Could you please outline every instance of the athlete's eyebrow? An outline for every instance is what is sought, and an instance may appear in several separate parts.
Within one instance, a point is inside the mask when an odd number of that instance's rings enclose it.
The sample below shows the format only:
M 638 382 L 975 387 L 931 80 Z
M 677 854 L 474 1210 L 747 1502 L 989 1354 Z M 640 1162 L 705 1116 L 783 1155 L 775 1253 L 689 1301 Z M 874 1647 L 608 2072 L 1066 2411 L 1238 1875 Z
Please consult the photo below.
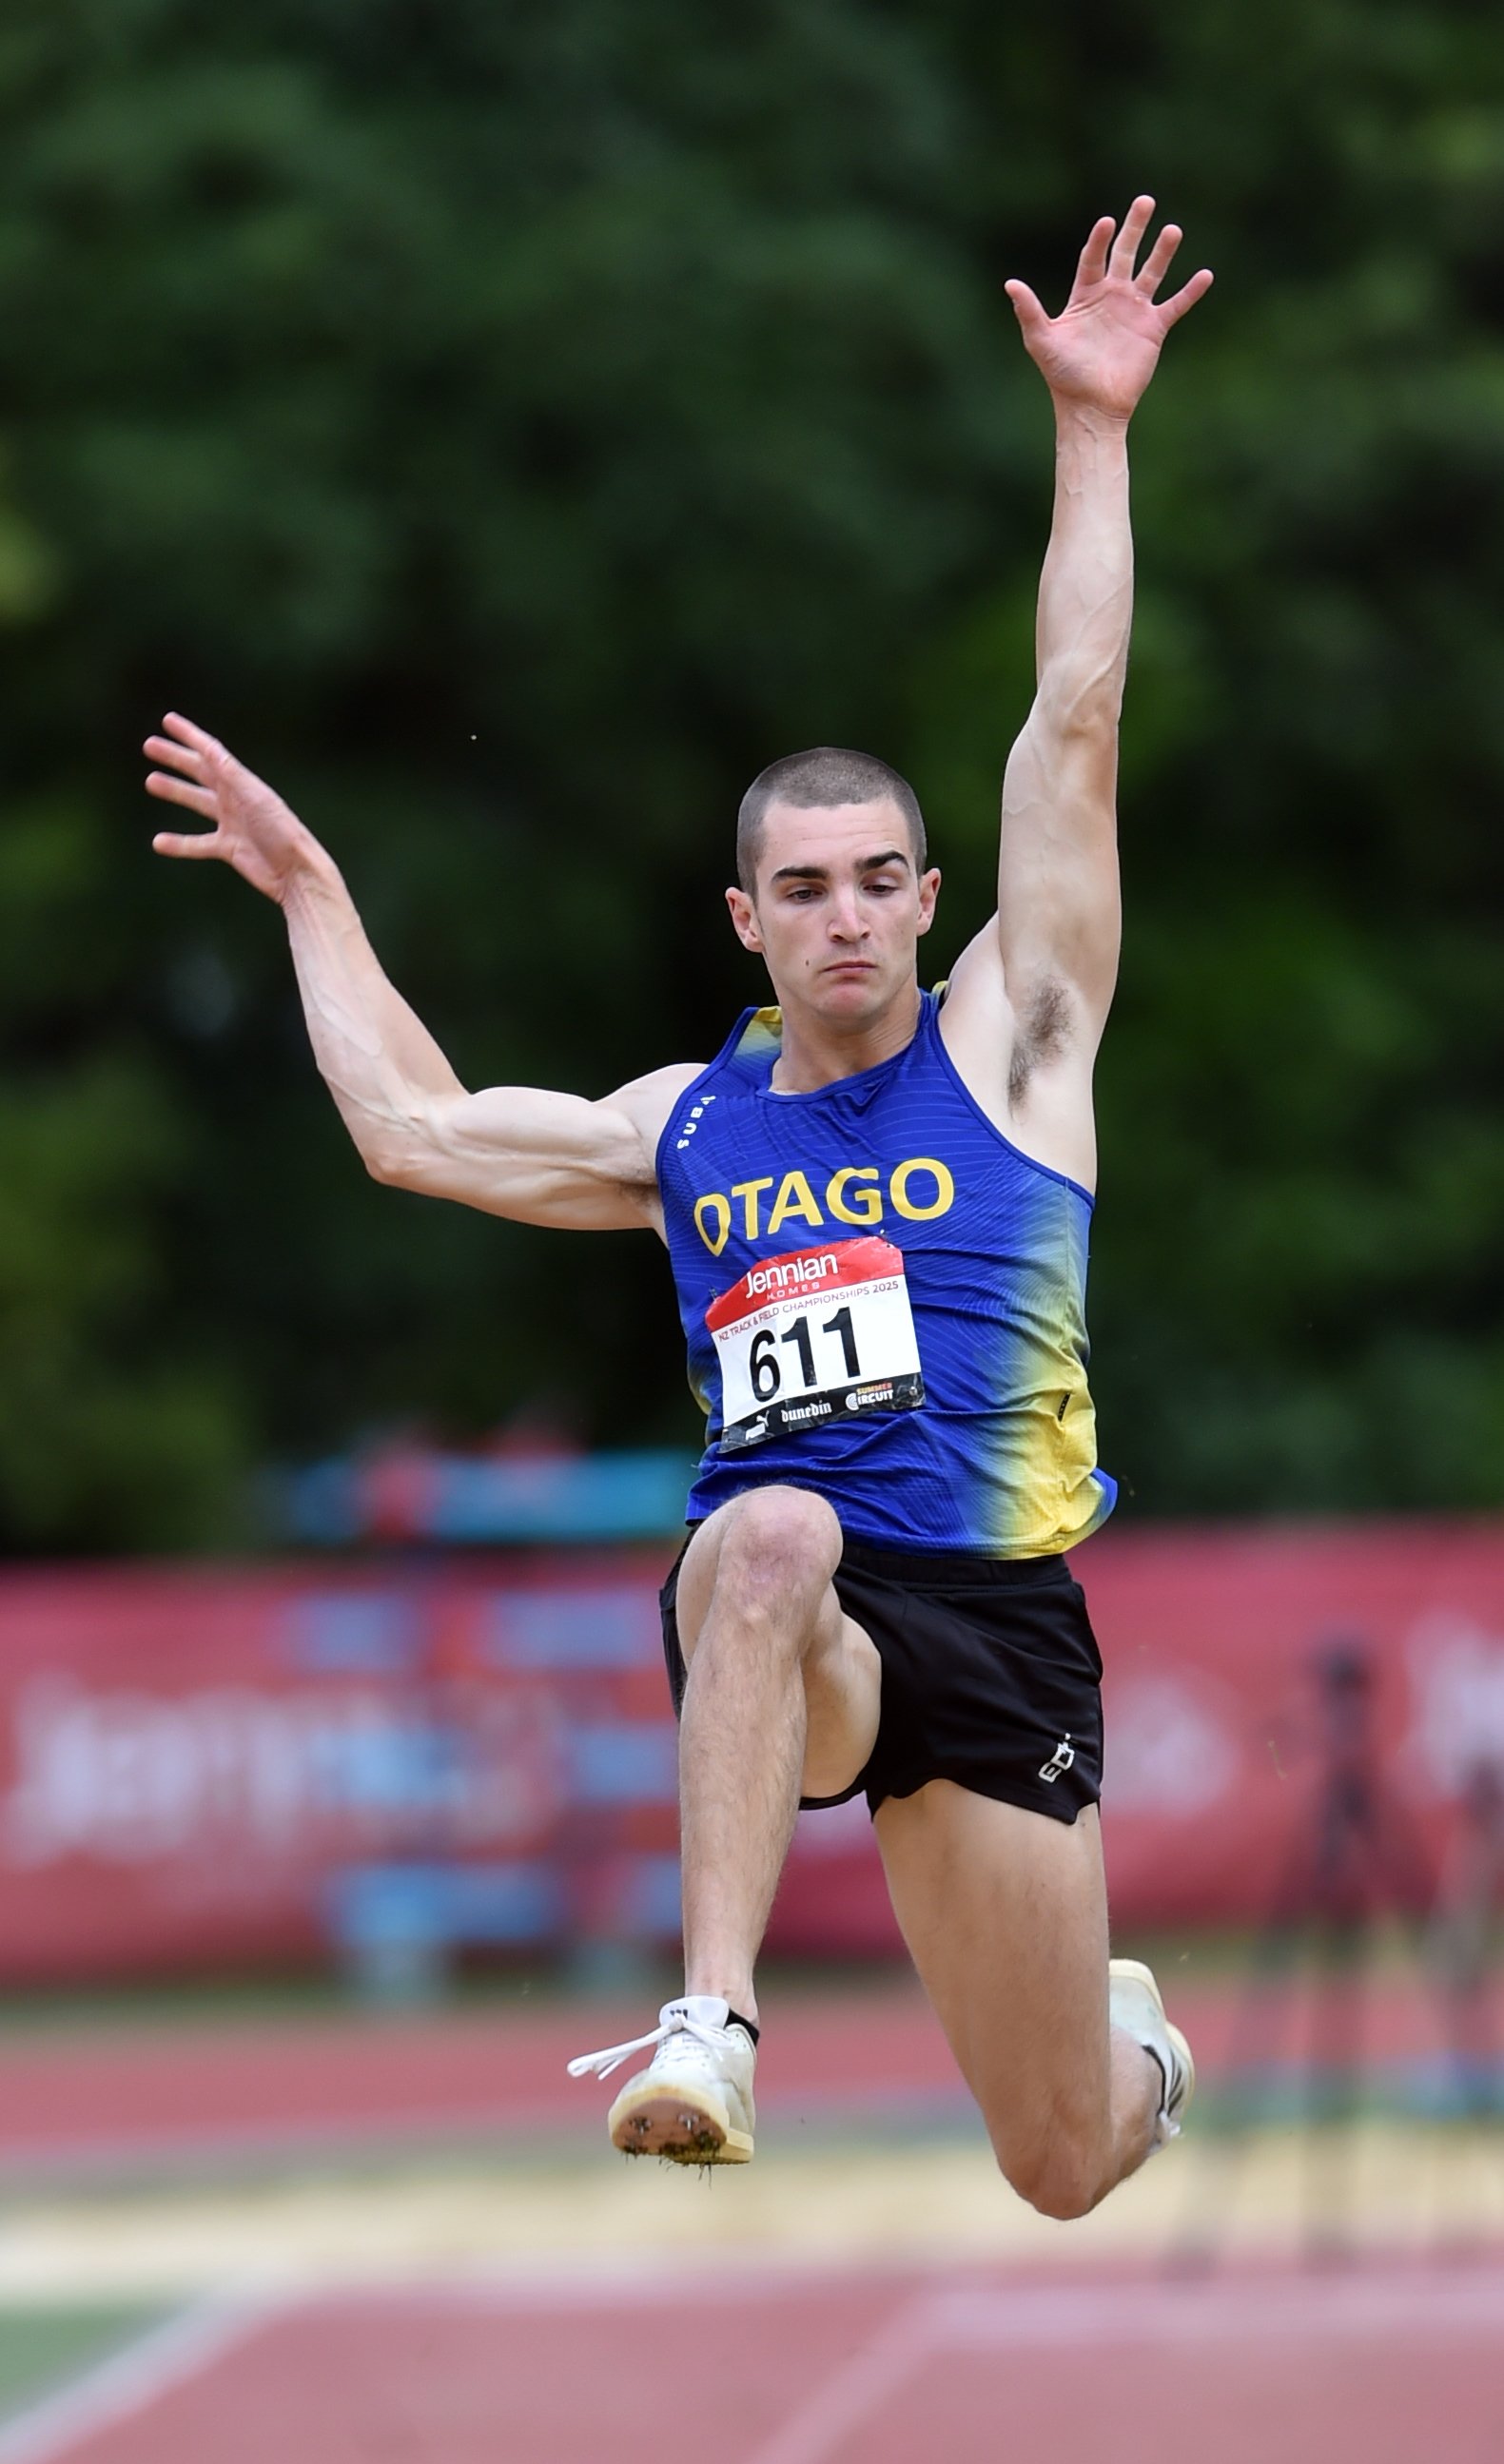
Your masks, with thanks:
M 789 865 L 775 869 L 770 881 L 796 880 L 825 881 L 830 869 L 816 865 Z M 865 872 L 894 863 L 906 864 L 908 859 L 902 850 L 895 848 L 858 859 L 858 869 Z

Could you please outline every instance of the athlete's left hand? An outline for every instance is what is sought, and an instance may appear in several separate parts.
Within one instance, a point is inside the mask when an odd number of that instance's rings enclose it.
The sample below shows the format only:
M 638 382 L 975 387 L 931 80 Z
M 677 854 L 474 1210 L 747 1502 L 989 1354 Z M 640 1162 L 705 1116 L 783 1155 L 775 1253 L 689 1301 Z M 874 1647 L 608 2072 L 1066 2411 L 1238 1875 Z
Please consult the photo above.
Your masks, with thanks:
M 1006 283 L 1027 347 L 1056 398 L 1126 420 L 1152 378 L 1165 334 L 1210 289 L 1213 274 L 1203 268 L 1164 302 L 1155 298 L 1183 236 L 1180 227 L 1166 223 L 1137 274 L 1134 267 L 1154 211 L 1154 199 L 1142 195 L 1135 200 L 1118 230 L 1109 216 L 1096 222 L 1082 252 L 1071 295 L 1061 316 L 1050 319 L 1033 291 L 1016 278 Z

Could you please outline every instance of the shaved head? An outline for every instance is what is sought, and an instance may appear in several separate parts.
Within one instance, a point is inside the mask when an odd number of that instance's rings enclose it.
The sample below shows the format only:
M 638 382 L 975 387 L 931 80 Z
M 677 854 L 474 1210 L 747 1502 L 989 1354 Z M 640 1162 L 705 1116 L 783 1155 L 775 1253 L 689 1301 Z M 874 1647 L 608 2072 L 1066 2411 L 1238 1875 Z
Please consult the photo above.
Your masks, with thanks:
M 844 748 L 822 746 L 780 759 L 762 770 L 741 800 L 737 826 L 737 869 L 740 885 L 749 897 L 755 895 L 757 869 L 762 854 L 763 820 L 774 803 L 804 809 L 870 804 L 891 800 L 907 823 L 916 875 L 923 871 L 927 853 L 924 825 L 916 793 L 901 775 L 874 757 Z

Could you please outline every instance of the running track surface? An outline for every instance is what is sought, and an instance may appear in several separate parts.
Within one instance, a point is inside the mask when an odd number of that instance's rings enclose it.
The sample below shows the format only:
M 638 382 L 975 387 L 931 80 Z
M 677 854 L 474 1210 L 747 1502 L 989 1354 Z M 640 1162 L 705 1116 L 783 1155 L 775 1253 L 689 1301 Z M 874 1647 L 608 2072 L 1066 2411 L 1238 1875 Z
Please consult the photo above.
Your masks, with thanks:
M 691 2280 L 656 2275 L 597 2287 L 470 2287 L 323 2298 L 272 2313 L 204 2310 L 176 2322 L 0 2434 L 0 2464 L 265 2464 L 268 2457 L 318 2458 L 318 2464 L 646 2464 L 691 2447 L 728 2464 L 1496 2464 L 1504 2450 L 1504 2267 L 1495 2262 L 1441 2271 L 1377 2265 L 1338 2275 L 1243 2271 L 1187 2282 L 1124 2276 L 1042 2283 L 1001 2273 L 773 2274 Z
M 641 2034 L 654 2013 L 639 2000 L 409 2016 L 216 2020 L 109 2030 L 101 2024 L 16 2035 L 0 2047 L 0 2174 L 67 2174 L 256 2151 L 490 2134 L 519 2137 L 594 2128 L 600 2102 L 564 2075 L 568 2056 Z M 938 2026 L 912 1982 L 852 1992 L 839 1990 L 770 1997 L 759 2071 L 759 2102 L 770 2116 L 882 2113 L 906 2101 L 963 2104 L 963 2090 Z M 1440 2047 L 1436 2005 L 1411 1979 L 1369 1979 L 1360 2035 L 1364 2062 L 1435 2057 Z M 1247 2025 L 1248 2006 L 1238 1984 L 1198 1985 L 1170 1967 L 1162 1978 L 1171 2011 L 1190 2034 L 1205 2084 L 1224 2073 Z M 1265 2059 L 1296 2053 L 1309 2016 L 1299 1986 L 1279 2010 L 1280 2028 L 1262 2047 Z

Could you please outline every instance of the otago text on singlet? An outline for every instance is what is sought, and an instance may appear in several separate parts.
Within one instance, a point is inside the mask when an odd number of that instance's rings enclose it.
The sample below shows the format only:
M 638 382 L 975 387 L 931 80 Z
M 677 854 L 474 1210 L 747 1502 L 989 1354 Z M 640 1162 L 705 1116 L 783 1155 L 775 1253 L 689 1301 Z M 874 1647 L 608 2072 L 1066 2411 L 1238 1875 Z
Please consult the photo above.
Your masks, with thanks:
M 1115 1504 L 1116 1485 L 1097 1468 L 1083 1308 L 1092 1199 L 1080 1186 L 1023 1155 L 995 1129 L 964 1088 L 941 1042 L 937 998 L 926 993 L 914 1041 L 893 1059 L 810 1093 L 778 1095 L 769 1087 L 782 1029 L 777 1010 L 747 1012 L 721 1052 L 676 1104 L 658 1145 L 657 1171 L 693 1388 L 708 1416 L 708 1442 L 687 1509 L 694 1522 L 753 1486 L 789 1481 L 827 1497 L 850 1536 L 878 1548 L 1014 1556 L 1059 1552 L 1096 1528 Z

